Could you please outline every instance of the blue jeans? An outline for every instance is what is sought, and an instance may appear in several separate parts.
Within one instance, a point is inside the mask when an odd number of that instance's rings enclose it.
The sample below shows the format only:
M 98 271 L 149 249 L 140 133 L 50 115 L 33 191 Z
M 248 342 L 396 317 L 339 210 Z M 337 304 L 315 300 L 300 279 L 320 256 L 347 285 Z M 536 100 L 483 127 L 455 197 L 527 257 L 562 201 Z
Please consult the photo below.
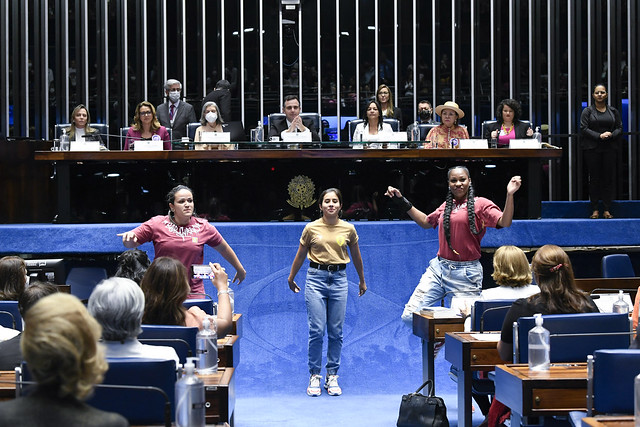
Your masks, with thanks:
M 348 289 L 346 270 L 332 272 L 309 267 L 307 272 L 305 288 L 305 299 L 307 308 L 309 331 L 308 353 L 309 365 L 309 371 L 311 375 L 320 374 L 322 359 L 322 348 L 325 329 L 327 330 L 328 339 L 327 362 L 326 367 L 327 375 L 336 375 L 339 368 L 343 338 L 343 326 L 345 318 Z
M 402 319 L 408 326 L 412 327 L 412 313 L 418 311 L 422 308 L 430 306 L 444 298 L 450 300 L 452 296 L 461 294 L 480 295 L 482 287 L 483 270 L 479 260 L 471 261 L 452 261 L 437 257 L 430 261 L 429 266 L 421 278 L 410 299 L 403 310 Z

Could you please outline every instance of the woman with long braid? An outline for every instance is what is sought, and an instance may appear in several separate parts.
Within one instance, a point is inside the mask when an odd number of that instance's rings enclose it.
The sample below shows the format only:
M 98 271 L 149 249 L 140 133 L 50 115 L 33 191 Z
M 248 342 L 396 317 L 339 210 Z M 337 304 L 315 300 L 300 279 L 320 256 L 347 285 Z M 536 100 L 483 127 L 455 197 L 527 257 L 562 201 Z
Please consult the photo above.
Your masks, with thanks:
M 411 326 L 413 312 L 432 305 L 447 295 L 457 293 L 481 293 L 483 272 L 480 262 L 480 242 L 488 227 L 502 228 L 511 226 L 514 210 L 513 194 L 521 187 L 521 176 L 513 176 L 508 184 L 505 206 L 503 212 L 491 201 L 485 198 L 474 196 L 468 169 L 462 166 L 456 166 L 448 170 L 448 181 L 449 189 L 446 200 L 438 209 L 427 215 L 415 207 L 404 197 L 398 189 L 390 186 L 385 194 L 400 207 L 419 225 L 424 228 L 434 228 L 438 226 L 439 248 L 437 256 L 431 260 L 427 269 L 404 309 L 402 319 Z

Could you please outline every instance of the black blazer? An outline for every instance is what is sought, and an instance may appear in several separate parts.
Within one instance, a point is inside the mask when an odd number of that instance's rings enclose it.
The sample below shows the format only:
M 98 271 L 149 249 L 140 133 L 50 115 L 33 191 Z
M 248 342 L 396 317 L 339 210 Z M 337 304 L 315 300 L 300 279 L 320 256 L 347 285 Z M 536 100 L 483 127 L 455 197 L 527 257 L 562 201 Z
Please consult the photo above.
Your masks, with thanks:
M 220 115 L 223 121 L 228 122 L 232 121 L 231 114 L 231 95 L 229 89 L 215 89 L 206 95 L 202 102 L 202 107 L 207 102 L 215 102 L 218 107 Z
M 581 115 L 580 126 L 581 134 L 580 145 L 582 149 L 593 149 L 597 147 L 600 142 L 616 142 L 622 133 L 622 124 L 621 117 L 617 109 L 613 107 L 607 106 L 607 110 L 610 116 L 613 120 L 613 127 L 609 120 L 603 121 L 599 119 L 595 106 L 591 105 L 584 109 Z M 600 134 L 608 131 L 612 133 L 611 137 L 607 140 L 600 140 Z
M 275 136 L 280 137 L 282 132 L 288 128 L 286 120 L 286 116 L 282 118 L 273 120 L 268 134 L 269 138 Z M 309 129 L 311 133 L 312 137 L 312 141 L 320 141 L 320 138 L 317 132 L 316 132 L 314 123 L 312 120 L 302 118 L 303 125 Z
M 530 124 L 519 121 L 515 125 L 515 138 L 517 139 L 532 138 L 532 136 L 527 136 L 526 132 L 530 128 Z M 490 143 L 491 137 L 491 132 L 495 131 L 500 129 L 502 123 L 497 122 L 491 123 L 486 125 L 485 130 L 485 134 L 484 132 L 483 138 L 488 140 Z

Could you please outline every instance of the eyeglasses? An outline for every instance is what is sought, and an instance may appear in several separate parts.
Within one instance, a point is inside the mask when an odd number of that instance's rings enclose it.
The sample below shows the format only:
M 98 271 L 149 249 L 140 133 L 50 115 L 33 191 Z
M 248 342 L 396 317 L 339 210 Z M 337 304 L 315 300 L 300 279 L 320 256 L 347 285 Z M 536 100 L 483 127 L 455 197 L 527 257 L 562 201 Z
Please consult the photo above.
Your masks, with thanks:
M 142 111 L 144 112 L 139 112 L 139 115 L 142 116 L 152 115 L 152 112 L 150 111 Z

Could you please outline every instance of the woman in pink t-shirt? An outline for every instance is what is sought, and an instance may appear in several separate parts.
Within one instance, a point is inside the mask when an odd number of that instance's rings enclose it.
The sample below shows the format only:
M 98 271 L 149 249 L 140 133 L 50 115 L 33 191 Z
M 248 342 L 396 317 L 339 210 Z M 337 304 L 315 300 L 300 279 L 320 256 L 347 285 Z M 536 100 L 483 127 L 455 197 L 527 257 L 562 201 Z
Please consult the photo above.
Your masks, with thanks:
M 167 201 L 170 209 L 168 215 L 155 216 L 133 230 L 121 234 L 124 246 L 128 248 L 134 248 L 149 241 L 153 242 L 156 257 L 166 256 L 179 260 L 185 267 L 188 275 L 192 265 L 203 264 L 204 252 L 204 245 L 209 245 L 221 254 L 223 258 L 235 268 L 236 272 L 233 282 L 241 283 L 246 275 L 246 271 L 233 250 L 213 225 L 206 220 L 196 216 L 192 192 L 189 188 L 183 185 L 178 185 L 167 194 Z M 204 294 L 204 286 L 201 279 L 190 278 L 191 293 Z

